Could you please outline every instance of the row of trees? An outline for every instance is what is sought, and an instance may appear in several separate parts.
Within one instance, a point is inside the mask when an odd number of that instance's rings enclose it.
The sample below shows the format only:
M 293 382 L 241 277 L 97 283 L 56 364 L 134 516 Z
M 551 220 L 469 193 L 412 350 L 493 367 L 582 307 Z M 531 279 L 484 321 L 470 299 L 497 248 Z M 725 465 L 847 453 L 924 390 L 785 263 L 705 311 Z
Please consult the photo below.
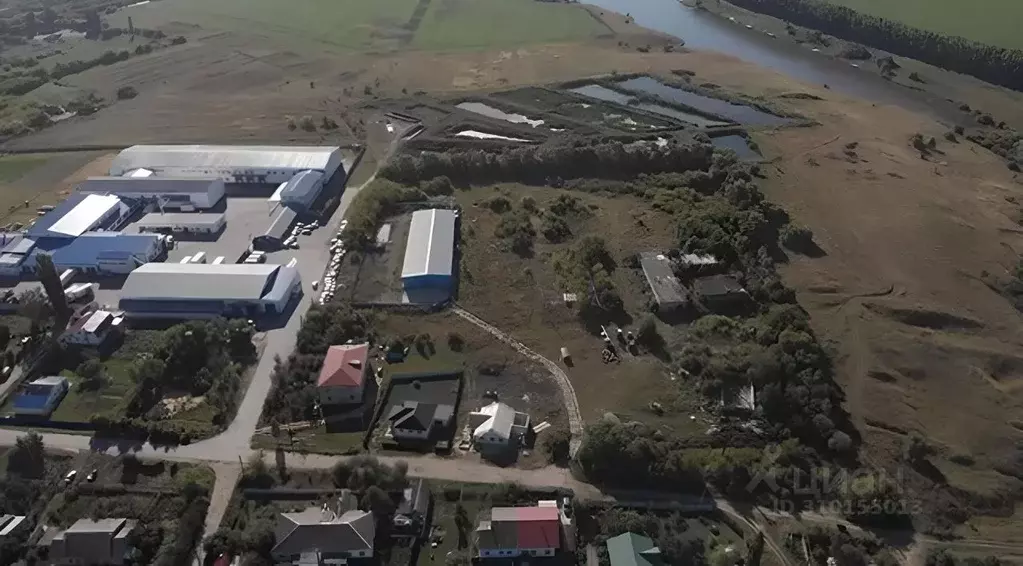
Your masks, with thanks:
M 487 183 L 501 181 L 515 181 L 543 184 L 550 179 L 596 177 L 610 179 L 627 179 L 643 173 L 704 169 L 709 166 L 713 148 L 709 144 L 673 142 L 660 147 L 652 143 L 629 143 L 613 140 L 590 143 L 577 141 L 565 145 L 547 144 L 499 150 L 476 149 L 465 151 L 436 152 L 426 151 L 416 154 L 399 154 L 380 170 L 381 176 L 399 183 L 414 184 L 424 179 L 446 176 L 456 183 Z
M 1023 90 L 1023 51 L 986 45 L 957 36 L 951 36 L 914 28 L 900 22 L 858 12 L 846 7 L 819 0 L 731 0 L 735 4 L 746 9 L 780 18 L 798 25 L 822 31 L 845 40 L 857 42 L 957 72 L 967 74 L 992 83 L 1017 90 Z

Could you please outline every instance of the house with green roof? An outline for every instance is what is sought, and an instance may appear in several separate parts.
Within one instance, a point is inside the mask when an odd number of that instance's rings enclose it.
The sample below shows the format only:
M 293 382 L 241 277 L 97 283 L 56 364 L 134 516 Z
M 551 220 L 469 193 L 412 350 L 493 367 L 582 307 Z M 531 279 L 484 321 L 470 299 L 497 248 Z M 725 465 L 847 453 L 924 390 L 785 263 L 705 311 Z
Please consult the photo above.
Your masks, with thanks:
M 645 536 L 629 532 L 611 538 L 606 541 L 611 566 L 665 566 L 660 549 L 654 544 L 653 540 Z

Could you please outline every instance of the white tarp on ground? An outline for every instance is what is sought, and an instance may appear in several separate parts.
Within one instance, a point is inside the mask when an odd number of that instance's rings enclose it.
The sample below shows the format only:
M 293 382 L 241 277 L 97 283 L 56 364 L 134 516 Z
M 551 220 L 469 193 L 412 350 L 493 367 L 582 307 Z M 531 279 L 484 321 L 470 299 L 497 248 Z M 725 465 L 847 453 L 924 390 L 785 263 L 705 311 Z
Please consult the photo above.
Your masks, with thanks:
M 118 196 L 90 194 L 59 220 L 50 227 L 49 231 L 76 237 L 93 228 L 113 210 L 119 206 L 120 202 Z

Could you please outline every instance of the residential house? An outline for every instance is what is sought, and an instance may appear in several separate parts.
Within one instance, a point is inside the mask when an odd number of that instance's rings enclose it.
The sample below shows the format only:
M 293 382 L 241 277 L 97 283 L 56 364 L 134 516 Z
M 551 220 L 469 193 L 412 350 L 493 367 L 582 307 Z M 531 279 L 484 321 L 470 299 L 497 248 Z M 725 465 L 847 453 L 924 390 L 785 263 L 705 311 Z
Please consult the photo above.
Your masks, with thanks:
M 430 439 L 435 431 L 439 431 L 451 425 L 454 413 L 453 405 L 430 403 L 422 403 L 415 401 L 405 401 L 392 407 L 386 419 L 390 424 L 390 431 L 395 441 L 425 441 Z
M 606 541 L 611 566 L 664 566 L 665 562 L 659 549 L 650 538 L 634 533 L 629 532 L 610 538 Z
M 538 506 L 528 507 L 495 507 L 491 511 L 489 520 L 481 520 L 474 533 L 477 555 L 481 558 L 513 558 L 525 556 L 538 557 L 553 557 L 562 547 L 562 530 L 561 513 L 557 506 Z
M 352 505 L 341 503 L 335 511 L 326 505 L 322 508 L 312 507 L 300 512 L 280 513 L 275 530 L 275 545 L 270 553 L 276 566 L 333 566 L 350 565 L 361 561 L 369 563 L 374 553 L 375 520 L 371 513 L 355 509 L 347 510 Z
M 718 310 L 731 308 L 741 305 L 749 300 L 749 294 L 734 277 L 726 275 L 716 275 L 695 279 L 693 283 L 693 289 L 703 305 L 711 310 Z
M 675 273 L 672 261 L 665 255 L 652 252 L 642 252 L 640 256 L 640 264 L 656 305 L 658 312 L 672 311 L 687 304 L 688 300 L 687 294 Z
M 432 495 L 427 482 L 421 478 L 411 479 L 409 486 L 404 489 L 401 494 L 401 499 L 397 506 L 393 521 L 394 530 L 392 536 L 401 537 L 422 537 L 426 535 L 429 528 L 428 524 Z
M 101 345 L 112 335 L 120 331 L 123 326 L 123 317 L 114 316 L 111 312 L 103 310 L 97 310 L 91 313 L 86 314 L 70 325 L 66 331 L 61 335 L 60 340 L 64 345 L 75 345 L 97 347 Z
M 20 416 L 49 417 L 63 399 L 69 389 L 69 383 L 67 378 L 62 376 L 46 376 L 35 380 L 26 385 L 14 400 L 14 413 Z
M 469 425 L 473 430 L 472 435 L 474 444 L 481 449 L 516 447 L 521 438 L 529 431 L 529 415 L 515 410 L 506 404 L 499 402 L 493 402 L 469 414 Z
M 27 532 L 29 528 L 29 523 L 26 516 L 4 514 L 0 516 L 0 544 L 12 538 L 15 538 Z
M 69 528 L 56 534 L 50 543 L 49 558 L 53 565 L 73 565 L 94 566 L 122 565 L 131 551 L 131 546 L 128 541 L 129 537 L 136 525 L 136 521 L 123 518 L 107 518 L 98 520 L 80 519 Z
M 362 344 L 334 345 L 329 347 L 320 372 L 317 382 L 318 397 L 322 405 L 352 404 L 362 402 L 366 380 L 372 377 L 368 359 L 369 353 L 369 346 L 366 342 Z

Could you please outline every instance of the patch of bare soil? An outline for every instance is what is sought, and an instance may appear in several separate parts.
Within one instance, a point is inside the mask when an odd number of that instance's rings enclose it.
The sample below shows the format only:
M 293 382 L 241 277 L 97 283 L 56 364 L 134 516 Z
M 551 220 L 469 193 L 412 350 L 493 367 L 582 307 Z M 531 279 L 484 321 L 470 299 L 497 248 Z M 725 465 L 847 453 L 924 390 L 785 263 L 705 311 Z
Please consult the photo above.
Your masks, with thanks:
M 1022 243 L 1016 223 L 1020 208 L 1006 199 L 1023 198 L 1023 190 L 997 156 L 971 143 L 940 142 L 937 152 L 925 159 L 908 142 L 915 132 L 940 138 L 943 126 L 902 110 L 834 99 L 825 91 L 806 89 L 826 100 L 786 100 L 821 123 L 821 127 L 764 132 L 754 135 L 769 161 L 763 186 L 768 198 L 789 211 L 796 221 L 810 227 L 826 256 L 814 259 L 795 258 L 783 271 L 787 281 L 796 288 L 801 303 L 810 311 L 815 328 L 836 347 L 839 378 L 847 394 L 847 405 L 865 434 L 867 459 L 882 465 L 896 461 L 904 435 L 914 430 L 929 438 L 938 449 L 937 463 L 948 483 L 976 492 L 1011 486 L 1021 471 L 1015 447 L 1020 435 L 1009 423 L 1020 418 L 1023 370 L 1018 352 L 1023 345 L 1021 315 L 1001 296 L 982 283 L 980 278 L 1003 274 L 1016 263 Z M 951 465 L 944 459 L 954 456 L 972 463 L 968 466 Z

